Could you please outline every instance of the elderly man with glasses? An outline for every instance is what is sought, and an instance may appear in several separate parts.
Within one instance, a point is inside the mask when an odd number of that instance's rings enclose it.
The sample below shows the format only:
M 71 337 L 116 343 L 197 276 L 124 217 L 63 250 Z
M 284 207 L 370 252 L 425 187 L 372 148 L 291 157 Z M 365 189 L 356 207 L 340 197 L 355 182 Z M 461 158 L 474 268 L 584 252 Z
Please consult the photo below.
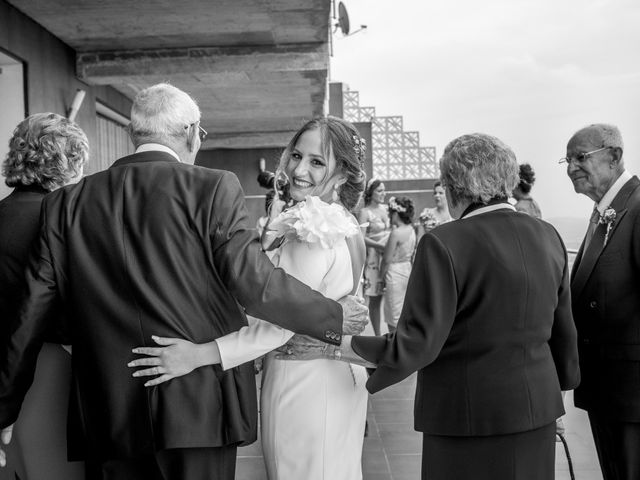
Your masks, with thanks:
M 583 242 L 573 267 L 571 284 L 573 313 L 578 332 L 580 363 L 582 378 L 580 386 L 575 390 L 575 404 L 588 412 L 604 480 L 640 479 L 640 360 L 640 180 L 625 170 L 623 159 L 623 141 L 617 126 L 596 123 L 580 130 L 568 141 L 566 157 L 559 161 L 567 164 L 567 171 L 576 192 L 586 195 L 595 202 L 594 210 Z

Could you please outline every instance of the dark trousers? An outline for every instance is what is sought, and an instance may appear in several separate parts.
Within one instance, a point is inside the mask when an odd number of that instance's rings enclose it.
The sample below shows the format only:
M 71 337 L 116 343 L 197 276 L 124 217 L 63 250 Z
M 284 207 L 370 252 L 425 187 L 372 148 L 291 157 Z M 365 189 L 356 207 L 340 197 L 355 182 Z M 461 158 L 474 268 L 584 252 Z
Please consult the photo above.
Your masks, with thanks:
M 554 478 L 555 470 L 555 422 L 534 430 L 511 434 L 480 437 L 463 437 L 423 435 L 422 480 L 548 480 Z
M 604 480 L 640 480 L 640 423 L 631 423 L 616 421 L 590 411 L 588 414 L 596 448 Z
M 127 459 L 110 460 L 104 461 L 100 464 L 93 463 L 87 466 L 87 480 L 233 480 L 235 476 L 236 455 L 237 447 L 223 447 L 219 448 L 197 448 L 169 449 L 156 452 L 156 454 Z

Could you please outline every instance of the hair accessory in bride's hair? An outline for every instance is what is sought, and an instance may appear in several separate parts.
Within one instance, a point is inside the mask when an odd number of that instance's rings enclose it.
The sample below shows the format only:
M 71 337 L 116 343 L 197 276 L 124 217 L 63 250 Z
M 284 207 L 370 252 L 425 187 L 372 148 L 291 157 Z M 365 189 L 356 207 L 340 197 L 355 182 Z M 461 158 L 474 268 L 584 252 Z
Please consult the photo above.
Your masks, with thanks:
M 353 135 L 354 146 L 354 150 L 360 163 L 361 168 L 364 168 L 364 160 L 366 149 L 366 142 L 363 138 L 358 135 Z
M 389 200 L 389 209 L 397 212 L 404 213 L 408 210 L 406 208 L 402 206 L 397 203 L 395 197 L 391 197 Z

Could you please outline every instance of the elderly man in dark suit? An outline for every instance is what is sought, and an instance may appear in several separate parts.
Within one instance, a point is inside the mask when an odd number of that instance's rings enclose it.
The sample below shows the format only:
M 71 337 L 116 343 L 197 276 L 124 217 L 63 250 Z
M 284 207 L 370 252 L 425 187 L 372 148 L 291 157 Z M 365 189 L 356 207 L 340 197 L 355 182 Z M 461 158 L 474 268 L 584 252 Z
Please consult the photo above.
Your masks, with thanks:
M 564 413 L 561 390 L 574 388 L 579 380 L 576 334 L 571 312 L 567 255 L 560 236 L 550 224 L 516 211 L 507 200 L 518 181 L 518 166 L 513 152 L 499 140 L 483 133 L 459 137 L 448 144 L 441 160 L 441 174 L 452 216 L 458 220 L 442 225 L 425 234 L 420 240 L 396 334 L 379 337 L 355 337 L 343 343 L 344 358 L 353 359 L 349 344 L 357 355 L 379 365 L 366 384 L 372 394 L 419 370 L 415 404 L 415 428 L 423 433 L 423 480 L 549 479 L 554 477 L 555 441 L 555 420 Z
M 130 131 L 137 153 L 116 161 L 108 170 L 87 177 L 74 187 L 61 188 L 44 199 L 41 216 L 42 227 L 27 272 L 27 294 L 8 345 L 0 347 L 0 427 L 6 427 L 14 422 L 31 381 L 37 355 L 47 328 L 46 314 L 60 306 L 64 310 L 64 328 L 73 346 L 74 393 L 85 436 L 69 440 L 72 448 L 83 451 L 95 467 L 97 479 L 234 479 L 236 447 L 256 440 L 257 407 L 253 366 L 246 364 L 224 372 L 219 366 L 206 367 L 148 390 L 140 379 L 133 378 L 126 365 L 134 346 L 151 343 L 151 333 L 205 343 L 247 325 L 244 311 L 294 331 L 339 345 L 343 332 L 361 329 L 366 321 L 366 309 L 353 299 L 345 300 L 346 321 L 340 304 L 325 298 L 275 267 L 261 251 L 255 230 L 248 224 L 242 189 L 234 174 L 192 166 L 204 134 L 197 105 L 187 94 L 165 83 L 140 91 L 133 104 Z
M 568 142 L 566 154 L 567 171 L 576 192 L 587 196 L 596 203 L 585 237 L 574 264 L 571 284 L 573 312 L 578 332 L 580 363 L 582 382 L 575 392 L 575 404 L 588 412 L 604 480 L 638 480 L 640 476 L 640 180 L 625 170 L 623 159 L 623 141 L 617 126 L 596 123 L 575 133 Z

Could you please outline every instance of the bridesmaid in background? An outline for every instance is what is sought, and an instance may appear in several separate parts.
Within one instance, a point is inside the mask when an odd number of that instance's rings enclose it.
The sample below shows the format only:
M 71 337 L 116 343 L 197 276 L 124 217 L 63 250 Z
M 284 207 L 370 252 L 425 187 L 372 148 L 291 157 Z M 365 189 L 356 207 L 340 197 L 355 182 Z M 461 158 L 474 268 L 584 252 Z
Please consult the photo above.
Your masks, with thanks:
M 412 266 L 412 260 L 416 244 L 416 234 L 412 224 L 414 212 L 413 202 L 408 197 L 401 197 L 397 198 L 391 197 L 389 201 L 389 210 L 392 229 L 382 259 L 380 272 L 385 284 L 384 303 L 384 318 L 390 332 L 394 332 L 403 307 L 404 299 Z
M 76 124 L 55 113 L 38 113 L 30 116 L 17 125 L 9 144 L 10 150 L 1 168 L 7 185 L 14 188 L 13 192 L 0 203 L 0 342 L 6 342 L 10 320 L 16 316 L 24 283 L 24 273 L 31 243 L 38 235 L 41 202 L 46 194 L 67 184 L 76 182 L 82 177 L 83 167 L 89 156 L 89 147 L 86 135 Z M 45 343 L 39 356 L 33 384 L 23 403 L 22 409 L 13 430 L 13 438 L 8 448 L 7 466 L 0 469 L 0 480 L 16 479 L 27 480 L 77 480 L 85 478 L 83 462 L 67 462 L 67 414 L 71 373 L 71 357 L 58 342 L 57 332 L 50 332 L 48 341 L 55 343 Z
M 516 201 L 515 205 L 514 205 L 517 211 L 526 213 L 537 218 L 542 218 L 540 207 L 530 194 L 532 187 L 535 182 L 535 173 L 530 164 L 521 164 L 519 167 L 519 183 L 513 191 L 512 194 Z
M 375 335 L 380 335 L 380 312 L 384 285 L 383 278 L 380 274 L 380 264 L 390 231 L 390 222 L 385 200 L 385 185 L 378 179 L 370 179 L 364 194 L 364 207 L 359 211 L 358 220 L 361 225 L 367 224 L 364 237 L 367 253 L 364 274 L 364 285 L 363 292 L 367 299 L 371 322 Z
M 421 226 L 423 227 L 423 233 L 427 232 L 439 225 L 453 220 L 450 214 L 444 188 L 440 181 L 435 181 L 433 193 L 435 205 L 435 208 L 425 208 L 421 213 L 419 217 Z

